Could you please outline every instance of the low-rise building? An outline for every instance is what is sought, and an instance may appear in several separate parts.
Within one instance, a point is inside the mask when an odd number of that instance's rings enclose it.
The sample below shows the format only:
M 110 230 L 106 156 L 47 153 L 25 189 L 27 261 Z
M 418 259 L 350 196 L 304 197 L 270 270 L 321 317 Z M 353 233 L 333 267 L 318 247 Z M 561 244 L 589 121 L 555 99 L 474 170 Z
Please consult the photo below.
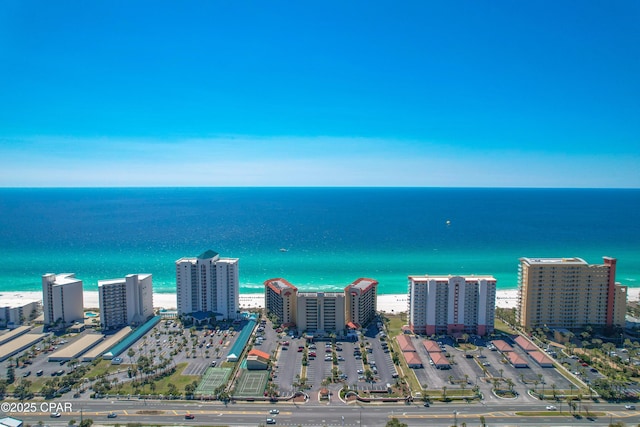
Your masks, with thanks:
M 30 300 L 26 301 L 21 301 L 5 305 L 4 306 L 0 305 L 0 327 L 8 327 L 10 328 L 19 326 L 28 321 L 35 319 L 41 311 L 41 302 L 38 300 Z

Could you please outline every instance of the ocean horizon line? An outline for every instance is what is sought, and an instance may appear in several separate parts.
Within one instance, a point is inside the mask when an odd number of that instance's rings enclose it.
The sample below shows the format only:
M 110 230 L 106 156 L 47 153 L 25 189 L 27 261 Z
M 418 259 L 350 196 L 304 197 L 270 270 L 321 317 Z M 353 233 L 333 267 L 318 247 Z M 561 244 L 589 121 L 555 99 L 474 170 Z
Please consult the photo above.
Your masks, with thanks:
M 4 186 L 0 185 L 0 189 L 6 190 L 7 189 L 26 190 L 31 189 L 47 189 L 51 190 L 60 189 L 66 190 L 75 189 L 443 189 L 447 190 L 464 189 L 480 190 L 484 189 L 489 190 L 594 190 L 640 190 L 640 187 L 572 187 L 518 186 L 414 186 L 360 185 L 303 185 L 299 186 L 293 185 L 246 186 L 240 185 L 219 186 L 209 185 L 187 185 L 183 186 L 177 185 L 153 185 L 145 186 L 141 185 L 129 186 L 50 186 Z

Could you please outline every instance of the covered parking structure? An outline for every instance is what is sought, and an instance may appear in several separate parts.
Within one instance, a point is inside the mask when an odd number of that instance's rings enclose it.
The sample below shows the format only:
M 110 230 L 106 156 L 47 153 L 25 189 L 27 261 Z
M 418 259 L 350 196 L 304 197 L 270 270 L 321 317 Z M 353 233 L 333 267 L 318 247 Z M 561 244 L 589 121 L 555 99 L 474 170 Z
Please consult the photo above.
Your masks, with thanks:
M 103 355 L 103 359 L 110 360 L 120 355 L 132 345 L 139 339 L 151 330 L 156 324 L 160 322 L 162 316 L 155 316 L 149 320 L 142 325 L 137 328 L 127 336 L 123 340 L 117 344 L 108 352 Z
M 515 368 L 528 368 L 528 364 L 526 360 L 515 352 L 511 351 L 513 352 L 508 352 L 506 355 L 511 365 Z
M 227 362 L 237 362 L 242 354 L 257 323 L 255 318 L 251 318 L 242 328 L 238 335 L 234 344 L 229 352 L 227 356 Z
M 538 351 L 539 349 L 537 346 L 523 336 L 519 336 L 514 339 L 514 340 L 516 344 L 525 351 L 528 352 L 534 351 Z
M 101 334 L 88 333 L 78 338 L 67 346 L 51 354 L 48 358 L 48 362 L 67 361 L 77 358 L 104 340 L 104 336 Z
M 541 351 L 532 351 L 528 353 L 531 358 L 532 359 L 541 367 L 545 368 L 549 368 L 553 367 L 553 360 Z
M 450 369 L 451 367 L 450 363 L 446 356 L 441 352 L 432 352 L 434 353 L 429 353 L 429 356 L 433 362 L 435 368 L 443 370 Z
M 409 368 L 417 369 L 422 368 L 423 368 L 423 365 L 422 361 L 417 353 L 413 352 L 403 352 L 403 355 Z

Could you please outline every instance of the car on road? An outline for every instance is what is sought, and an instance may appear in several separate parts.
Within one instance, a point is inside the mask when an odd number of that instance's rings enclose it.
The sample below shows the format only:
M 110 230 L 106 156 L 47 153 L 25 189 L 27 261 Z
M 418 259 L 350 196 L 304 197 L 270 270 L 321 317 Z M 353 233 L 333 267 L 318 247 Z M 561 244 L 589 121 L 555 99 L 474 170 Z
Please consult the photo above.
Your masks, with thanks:
M 430 406 L 429 402 L 425 402 L 423 405 L 423 407 L 430 407 Z
M 272 418 L 267 418 L 266 420 L 266 424 L 276 424 L 276 420 Z
M 57 412 L 54 412 L 50 414 L 50 417 L 53 418 L 57 418 L 61 417 L 61 413 Z
M 271 409 L 269 412 L 270 414 L 275 415 L 279 414 L 281 412 L 277 409 Z
M 625 405 L 625 409 L 630 410 L 634 410 L 636 409 L 635 405 Z
M 110 412 L 107 416 L 107 418 L 116 418 L 117 416 L 118 415 L 114 412 Z
M 189 413 L 185 414 L 184 418 L 190 420 L 196 419 L 194 418 L 196 417 L 192 414 Z
M 552 405 L 548 405 L 547 407 L 546 405 L 546 410 L 550 411 L 554 411 L 558 409 L 556 407 Z
M 27 371 L 23 373 L 23 377 L 25 378 L 31 375 L 31 371 Z

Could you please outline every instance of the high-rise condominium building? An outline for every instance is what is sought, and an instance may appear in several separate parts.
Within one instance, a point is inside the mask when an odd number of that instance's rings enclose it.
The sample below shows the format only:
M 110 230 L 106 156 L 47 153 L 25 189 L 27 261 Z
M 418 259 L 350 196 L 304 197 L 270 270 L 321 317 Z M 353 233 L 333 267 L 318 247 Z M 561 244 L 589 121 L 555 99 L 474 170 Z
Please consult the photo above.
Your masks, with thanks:
M 136 326 L 144 322 L 153 315 L 153 301 L 152 278 L 151 274 L 130 274 L 124 278 L 109 280 L 98 281 L 99 295 L 100 319 L 102 328 L 107 330 L 127 326 Z
M 605 257 L 602 265 L 591 265 L 579 258 L 521 258 L 519 269 L 519 293 L 518 320 L 523 327 L 531 329 L 541 327 L 575 329 L 591 326 L 610 328 L 618 326 L 624 326 L 627 294 L 627 287 L 615 282 L 616 258 Z
M 365 278 L 361 278 L 344 288 L 346 300 L 346 312 L 345 314 L 347 323 L 352 323 L 358 326 L 366 326 L 375 317 L 377 308 L 377 288 L 378 282 L 372 279 Z
M 297 308 L 296 325 L 299 331 L 303 332 L 320 333 L 329 333 L 336 332 L 340 335 L 344 329 L 346 324 L 345 317 L 345 293 L 308 292 L 298 293 L 297 300 Z
M 442 333 L 452 334 L 459 333 L 472 333 L 480 335 L 484 335 L 492 333 L 494 329 L 494 323 L 496 288 L 496 279 L 491 276 L 409 276 L 409 322 L 412 332 L 430 335 Z
M 213 313 L 217 317 L 227 319 L 234 319 L 238 316 L 239 302 L 239 272 L 237 258 L 221 258 L 218 253 L 209 250 L 196 257 L 182 258 L 176 261 L 177 302 L 179 315 L 197 313 Z
M 265 307 L 267 315 L 271 315 L 275 317 L 275 324 L 290 326 L 295 324 L 296 318 L 297 288 L 284 279 L 278 278 L 264 281 L 265 289 Z
M 351 328 L 365 326 L 376 316 L 377 300 L 377 288 L 378 282 L 372 279 L 362 278 L 358 279 L 344 289 L 344 293 L 328 292 L 299 292 L 297 288 L 284 279 L 275 277 L 264 282 L 265 288 L 265 303 L 266 313 L 276 317 L 276 323 L 288 326 L 296 326 L 299 331 L 331 333 L 343 334 L 346 325 Z
M 43 295 L 44 325 L 50 325 L 60 321 L 63 324 L 70 324 L 76 321 L 82 321 L 84 317 L 83 306 L 83 284 L 81 280 L 76 279 L 74 274 L 66 273 L 57 275 L 52 273 L 49 273 L 42 276 Z

